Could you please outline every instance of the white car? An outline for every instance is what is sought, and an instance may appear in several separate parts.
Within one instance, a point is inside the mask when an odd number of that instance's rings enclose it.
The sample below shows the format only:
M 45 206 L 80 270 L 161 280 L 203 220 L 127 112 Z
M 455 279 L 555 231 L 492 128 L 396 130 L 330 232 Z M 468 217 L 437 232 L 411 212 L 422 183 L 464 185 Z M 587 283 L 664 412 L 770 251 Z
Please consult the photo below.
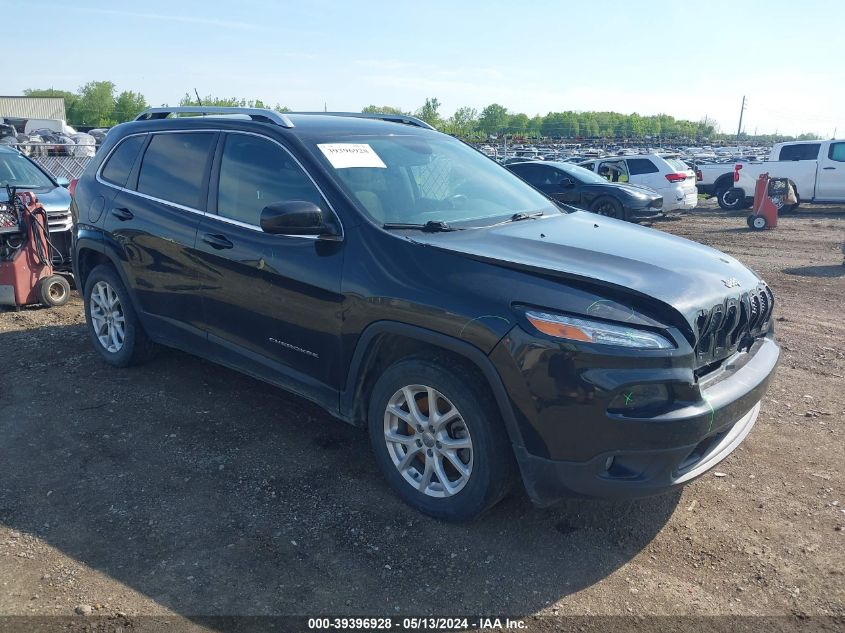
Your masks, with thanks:
M 578 163 L 579 165 L 597 173 L 612 182 L 627 182 L 648 187 L 655 190 L 663 197 L 664 202 L 663 211 L 686 210 L 693 209 L 697 206 L 698 198 L 695 172 L 685 163 L 677 158 L 669 156 L 665 157 L 657 154 L 642 154 L 644 155 L 610 157 Z

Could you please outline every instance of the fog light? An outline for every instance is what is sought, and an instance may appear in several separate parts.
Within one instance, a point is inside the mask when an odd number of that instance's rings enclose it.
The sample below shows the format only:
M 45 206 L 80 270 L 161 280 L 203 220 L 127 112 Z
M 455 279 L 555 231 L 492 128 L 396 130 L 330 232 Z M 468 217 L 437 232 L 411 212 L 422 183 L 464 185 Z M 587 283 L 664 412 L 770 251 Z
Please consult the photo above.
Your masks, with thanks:
M 642 385 L 636 385 L 622 390 L 611 402 L 607 411 L 614 413 L 620 413 L 647 408 L 662 406 L 669 402 L 669 391 L 666 385 L 662 384 L 646 384 Z

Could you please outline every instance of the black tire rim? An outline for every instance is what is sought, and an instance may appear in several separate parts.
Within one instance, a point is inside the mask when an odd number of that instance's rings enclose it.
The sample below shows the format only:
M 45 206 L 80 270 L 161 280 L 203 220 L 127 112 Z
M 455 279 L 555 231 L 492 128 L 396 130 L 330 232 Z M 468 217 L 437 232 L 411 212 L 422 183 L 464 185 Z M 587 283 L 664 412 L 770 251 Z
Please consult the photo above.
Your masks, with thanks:
M 739 206 L 740 200 L 740 196 L 734 192 L 730 190 L 725 190 L 721 195 L 721 200 L 724 206 L 731 208 L 735 208 Z
M 614 218 L 619 219 L 620 215 L 616 207 L 612 201 L 606 200 L 596 205 L 594 209 L 595 213 L 602 216 Z

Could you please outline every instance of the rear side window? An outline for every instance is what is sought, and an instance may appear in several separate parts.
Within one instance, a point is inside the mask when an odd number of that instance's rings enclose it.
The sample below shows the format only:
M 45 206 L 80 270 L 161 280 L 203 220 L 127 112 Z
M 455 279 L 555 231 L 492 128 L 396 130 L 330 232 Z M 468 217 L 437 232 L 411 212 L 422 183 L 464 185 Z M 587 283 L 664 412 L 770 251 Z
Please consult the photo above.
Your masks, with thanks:
M 144 135 L 129 137 L 121 141 L 115 150 L 110 155 L 102 169 L 101 176 L 106 181 L 121 187 L 125 186 L 126 182 L 145 139 Z
M 787 145 L 782 147 L 780 153 L 779 160 L 783 161 L 808 160 L 813 160 L 817 159 L 819 154 L 820 144 L 816 143 L 804 144 Z
M 164 133 L 153 135 L 142 161 L 137 190 L 142 193 L 167 201 L 196 209 L 200 204 L 203 179 L 216 133 Z
M 220 163 L 217 209 L 218 215 L 259 227 L 261 210 L 272 203 L 298 200 L 312 202 L 325 210 L 326 206 L 319 192 L 307 175 L 287 152 L 278 145 L 265 139 L 246 135 L 228 134 Z
M 690 166 L 682 160 L 675 158 L 665 158 L 666 162 L 670 165 L 670 167 L 678 172 L 682 172 L 690 170 Z
M 845 142 L 838 143 L 832 143 L 829 149 L 828 156 L 831 160 L 839 162 L 845 162 Z
M 657 167 L 651 160 L 646 158 L 647 159 L 628 159 L 627 162 L 629 171 L 631 175 L 637 175 L 653 173 L 658 173 L 659 169 Z

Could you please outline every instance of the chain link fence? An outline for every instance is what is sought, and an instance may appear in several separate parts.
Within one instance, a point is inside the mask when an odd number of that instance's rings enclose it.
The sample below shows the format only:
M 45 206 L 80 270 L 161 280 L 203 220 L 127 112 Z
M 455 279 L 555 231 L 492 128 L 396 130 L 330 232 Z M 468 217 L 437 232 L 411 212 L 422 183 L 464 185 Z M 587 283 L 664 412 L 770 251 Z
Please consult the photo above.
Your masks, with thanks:
M 35 162 L 55 178 L 64 178 L 71 180 L 80 176 L 89 163 L 93 160 L 97 148 L 91 145 L 28 143 L 20 143 L 11 145 Z

